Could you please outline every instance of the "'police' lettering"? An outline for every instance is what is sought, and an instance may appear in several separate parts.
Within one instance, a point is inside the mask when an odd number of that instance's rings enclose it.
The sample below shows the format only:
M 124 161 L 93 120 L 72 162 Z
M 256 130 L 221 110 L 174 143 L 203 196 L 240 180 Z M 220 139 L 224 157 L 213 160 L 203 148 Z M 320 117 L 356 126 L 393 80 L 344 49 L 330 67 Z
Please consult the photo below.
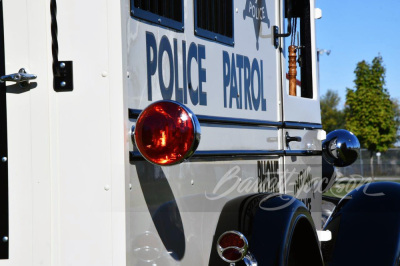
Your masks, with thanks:
M 189 45 L 188 53 L 186 55 L 186 43 L 183 39 L 181 46 L 182 51 L 181 56 L 183 58 L 178 58 L 178 43 L 177 39 L 173 39 L 173 48 L 167 36 L 162 36 L 158 46 L 154 34 L 150 32 L 146 32 L 146 47 L 147 69 L 148 100 L 152 102 L 152 95 L 153 89 L 152 82 L 152 78 L 158 70 L 158 79 L 161 95 L 164 100 L 171 100 L 175 91 L 175 100 L 182 103 L 187 104 L 188 88 L 189 90 L 189 97 L 193 105 L 207 105 L 207 94 L 203 89 L 203 85 L 206 81 L 206 70 L 203 66 L 203 62 L 206 58 L 206 51 L 205 46 L 197 44 L 193 42 Z M 198 86 L 193 89 L 192 80 L 192 62 L 197 62 L 198 80 Z M 169 67 L 169 81 L 163 70 L 163 66 Z M 179 64 L 182 63 L 181 76 L 179 72 Z M 180 80 L 183 86 L 179 86 Z

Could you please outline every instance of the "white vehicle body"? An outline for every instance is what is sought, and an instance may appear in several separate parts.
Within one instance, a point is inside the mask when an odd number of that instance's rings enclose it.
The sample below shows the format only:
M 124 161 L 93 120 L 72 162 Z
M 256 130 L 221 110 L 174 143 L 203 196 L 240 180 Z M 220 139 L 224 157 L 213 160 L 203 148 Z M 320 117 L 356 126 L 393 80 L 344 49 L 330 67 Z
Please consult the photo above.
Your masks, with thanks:
M 182 0 L 184 30 L 177 30 L 135 17 L 130 0 L 57 1 L 59 59 L 73 62 L 73 91 L 57 92 L 53 90 L 52 47 L 50 1 L 3 0 L 5 71 L 2 75 L 18 72 L 21 67 L 37 75 L 26 90 L 13 83 L 2 84 L 6 92 L 8 154 L 0 157 L 7 157 L 8 177 L 8 216 L 8 234 L 0 237 L 7 237 L 8 258 L 0 260 L 1 265 L 208 265 L 216 226 L 224 204 L 237 196 L 259 192 L 277 192 L 296 196 L 310 208 L 316 229 L 321 229 L 321 191 L 318 184 L 321 174 L 321 143 L 323 132 L 320 125 L 319 96 L 315 72 L 314 0 L 310 0 L 310 28 L 311 98 L 288 95 L 286 87 L 286 59 L 282 37 L 279 48 L 274 47 L 273 26 L 278 26 L 281 32 L 285 31 L 282 0 L 262 0 L 263 10 L 269 22 L 262 20 L 258 38 L 256 32 L 257 18 L 243 14 L 255 0 L 233 0 L 234 44 L 226 44 L 195 35 L 194 1 Z M 131 140 L 131 130 L 140 111 L 157 100 L 179 100 L 195 113 L 201 124 L 201 142 L 194 156 L 180 165 L 156 167 L 140 157 Z M 155 220 L 155 213 L 172 200 L 174 219 L 161 212 L 162 222 Z M 287 135 L 301 137 L 301 141 L 286 143 Z M 167 227 L 173 223 L 184 230 L 177 233 Z M 245 71 L 252 73 L 245 82 Z M 266 178 L 271 181 L 259 185 Z

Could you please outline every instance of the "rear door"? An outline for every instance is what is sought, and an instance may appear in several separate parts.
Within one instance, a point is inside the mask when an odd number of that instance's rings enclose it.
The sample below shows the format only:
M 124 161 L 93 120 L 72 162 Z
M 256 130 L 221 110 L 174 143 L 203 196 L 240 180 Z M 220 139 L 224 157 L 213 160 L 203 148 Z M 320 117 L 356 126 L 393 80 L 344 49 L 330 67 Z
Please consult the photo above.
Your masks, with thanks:
M 285 155 L 284 161 L 285 177 L 286 180 L 285 193 L 293 195 L 302 200 L 312 213 L 317 228 L 320 227 L 320 207 L 321 193 L 319 188 L 320 184 L 321 170 L 321 138 L 323 138 L 320 114 L 319 92 L 317 85 L 316 72 L 314 22 L 314 0 L 303 0 L 299 1 L 293 1 L 292 8 L 296 23 L 292 23 L 292 31 L 297 33 L 284 39 L 282 44 L 283 48 L 282 56 L 283 64 L 282 80 L 283 116 L 283 135 Z M 297 74 L 295 83 L 296 85 L 295 93 L 289 94 L 289 89 L 288 48 L 289 44 L 296 46 L 296 58 Z
M 1 84 L 0 97 L 0 140 L 1 144 L 0 157 L 7 157 L 6 163 L 0 162 L 1 179 L 0 192 L 1 201 L 0 206 L 1 233 L 0 237 L 1 257 L 5 257 L 4 245 L 9 244 L 9 259 L 0 261 L 0 265 L 24 265 L 41 264 L 50 265 L 51 239 L 50 207 L 52 202 L 51 194 L 49 158 L 50 149 L 49 144 L 49 119 L 50 113 L 48 84 L 51 84 L 51 60 L 51 40 L 47 38 L 50 28 L 47 19 L 49 19 L 49 3 L 42 1 L 32 1 L 15 0 L 11 1 L 1 1 L 3 10 L 4 38 L 0 50 L 5 53 L 1 58 L 1 75 L 18 73 L 22 67 L 29 73 L 37 75 L 37 79 L 30 82 L 29 86 L 21 87 L 13 82 L 8 82 Z M 2 215 L 7 211 L 5 203 L 8 198 L 8 217 Z M 6 231 L 6 219 L 9 219 L 9 232 Z M 7 170 L 8 166 L 8 197 L 7 194 Z M 9 241 L 2 241 L 6 235 Z

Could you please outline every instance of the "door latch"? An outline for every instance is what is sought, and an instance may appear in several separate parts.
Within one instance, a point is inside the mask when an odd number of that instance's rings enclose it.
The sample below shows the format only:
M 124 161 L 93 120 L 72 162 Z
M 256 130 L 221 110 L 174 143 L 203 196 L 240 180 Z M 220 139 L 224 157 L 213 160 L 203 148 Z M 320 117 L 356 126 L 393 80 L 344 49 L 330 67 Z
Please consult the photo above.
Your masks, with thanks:
M 30 81 L 36 79 L 37 77 L 37 75 L 27 73 L 25 69 L 23 68 L 21 68 L 18 73 L 11 74 L 9 75 L 5 75 L 0 77 L 0 82 L 3 83 L 7 81 L 12 82 L 19 84 L 19 86 L 25 88 L 29 86 Z
M 286 145 L 288 149 L 289 147 L 289 143 L 292 141 L 301 142 L 302 138 L 299 136 L 297 136 L 293 137 L 289 136 L 288 132 L 286 132 Z

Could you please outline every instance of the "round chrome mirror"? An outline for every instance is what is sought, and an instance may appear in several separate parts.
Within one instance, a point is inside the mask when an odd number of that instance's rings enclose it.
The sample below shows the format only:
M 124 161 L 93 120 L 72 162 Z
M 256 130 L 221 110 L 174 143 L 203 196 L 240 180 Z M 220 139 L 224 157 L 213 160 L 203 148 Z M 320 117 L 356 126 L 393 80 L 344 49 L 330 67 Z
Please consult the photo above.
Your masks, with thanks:
M 324 159 L 330 164 L 340 167 L 344 167 L 350 165 L 355 162 L 358 157 L 360 147 L 360 143 L 355 135 L 347 130 L 339 129 L 331 132 L 327 135 L 326 139 L 322 144 L 322 150 Z

